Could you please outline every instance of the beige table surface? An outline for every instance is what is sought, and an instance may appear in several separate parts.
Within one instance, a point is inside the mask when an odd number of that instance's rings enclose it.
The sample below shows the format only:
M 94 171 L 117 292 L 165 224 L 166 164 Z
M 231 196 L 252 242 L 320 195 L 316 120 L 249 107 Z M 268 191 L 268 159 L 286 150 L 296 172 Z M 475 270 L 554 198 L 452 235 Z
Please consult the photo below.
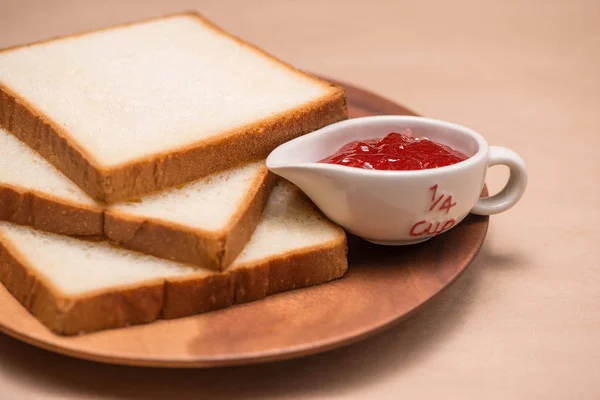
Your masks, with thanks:
M 360 344 L 305 359 L 250 367 L 207 370 L 153 370 L 100 365 L 59 356 L 29 346 L 0 334 L 0 399 L 59 398 L 230 398 L 236 396 L 260 398 L 349 398 L 600 399 L 600 1 L 534 0 L 374 1 L 328 0 L 194 1 L 47 1 L 0 0 L 0 48 L 12 45 L 184 9 L 197 9 L 219 24 L 297 66 L 365 87 L 431 116 L 463 123 L 481 131 L 491 143 L 513 148 L 527 160 L 531 183 L 523 200 L 511 211 L 492 217 L 489 234 L 481 254 L 458 282 L 413 318 Z M 493 168 L 487 181 L 496 191 L 507 178 L 503 168 Z

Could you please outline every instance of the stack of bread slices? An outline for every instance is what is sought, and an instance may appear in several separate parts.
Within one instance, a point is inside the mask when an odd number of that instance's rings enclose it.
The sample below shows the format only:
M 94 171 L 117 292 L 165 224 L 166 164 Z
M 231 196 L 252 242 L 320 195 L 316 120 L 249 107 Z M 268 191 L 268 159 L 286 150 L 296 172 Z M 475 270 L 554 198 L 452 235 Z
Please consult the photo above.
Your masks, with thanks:
M 322 283 L 342 276 L 347 269 L 346 238 L 343 230 L 327 220 L 297 188 L 269 173 L 263 161 L 278 144 L 348 117 L 343 89 L 299 71 L 219 29 L 195 13 L 184 13 L 41 42 L 0 51 L 0 281 L 33 315 L 54 332 L 69 335 L 186 316 L 258 299 L 278 292 Z

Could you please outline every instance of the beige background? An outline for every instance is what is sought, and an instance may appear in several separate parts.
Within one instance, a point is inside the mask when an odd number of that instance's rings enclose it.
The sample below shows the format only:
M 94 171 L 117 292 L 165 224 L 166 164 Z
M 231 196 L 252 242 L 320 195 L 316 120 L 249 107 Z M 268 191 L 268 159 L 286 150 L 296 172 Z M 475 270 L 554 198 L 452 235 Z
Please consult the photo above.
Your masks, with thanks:
M 600 399 L 600 159 L 600 1 L 532 0 L 375 1 L 327 0 L 281 1 L 156 1 L 132 3 L 121 1 L 46 1 L 0 0 L 0 47 L 13 45 L 184 9 L 196 9 L 220 25 L 297 66 L 362 86 L 406 105 L 427 116 L 452 120 L 480 130 L 492 144 L 508 146 L 523 155 L 530 170 L 530 186 L 519 206 L 493 218 L 485 246 L 473 265 L 458 282 L 412 319 L 362 343 L 318 356 L 261 366 L 207 370 L 149 370 L 98 365 L 54 355 L 0 335 L 0 399 L 121 397 L 144 398 L 206 397 L 313 398 L 447 398 Z M 492 168 L 487 182 L 497 191 L 507 178 L 503 168 Z

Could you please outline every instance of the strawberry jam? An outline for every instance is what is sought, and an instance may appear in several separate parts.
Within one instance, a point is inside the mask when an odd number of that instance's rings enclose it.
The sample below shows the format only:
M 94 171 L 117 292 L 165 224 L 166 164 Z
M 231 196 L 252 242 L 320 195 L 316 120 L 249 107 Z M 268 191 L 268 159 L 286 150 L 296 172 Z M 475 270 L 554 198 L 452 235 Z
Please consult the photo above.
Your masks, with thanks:
M 419 170 L 437 168 L 457 163 L 469 157 L 445 145 L 430 140 L 426 138 L 413 138 L 411 130 L 406 130 L 401 133 L 393 132 L 381 139 L 374 139 L 350 142 L 333 155 L 320 161 L 322 163 L 329 163 L 364 169 L 387 170 Z

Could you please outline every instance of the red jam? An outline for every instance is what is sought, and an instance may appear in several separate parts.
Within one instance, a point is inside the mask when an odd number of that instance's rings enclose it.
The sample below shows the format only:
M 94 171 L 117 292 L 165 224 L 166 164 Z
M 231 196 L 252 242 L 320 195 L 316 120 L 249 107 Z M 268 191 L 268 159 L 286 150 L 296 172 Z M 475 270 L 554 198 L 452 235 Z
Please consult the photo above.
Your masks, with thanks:
M 469 157 L 445 145 L 430 140 L 426 138 L 413 138 L 411 130 L 406 130 L 401 133 L 390 132 L 385 138 L 350 142 L 333 155 L 320 161 L 322 163 L 329 163 L 364 169 L 387 170 L 419 170 L 437 168 L 457 163 Z

